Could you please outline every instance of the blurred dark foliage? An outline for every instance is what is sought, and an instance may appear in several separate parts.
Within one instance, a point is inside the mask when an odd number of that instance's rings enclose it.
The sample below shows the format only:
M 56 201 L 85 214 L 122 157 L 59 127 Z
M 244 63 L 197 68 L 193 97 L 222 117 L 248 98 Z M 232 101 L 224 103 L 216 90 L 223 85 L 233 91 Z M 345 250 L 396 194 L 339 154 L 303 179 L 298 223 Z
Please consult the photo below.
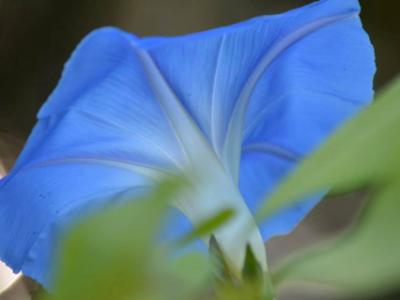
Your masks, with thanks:
M 57 83 L 63 65 L 78 42 L 90 31 L 98 27 L 111 25 L 121 27 L 138 35 L 173 35 L 197 31 L 228 24 L 261 14 L 281 12 L 313 1 L 307 0 L 128 0 L 79 0 L 0 0 L 0 154 L 6 161 L 6 167 L 10 167 L 12 161 L 34 124 L 36 112 Z M 400 72 L 400 19 L 398 15 L 399 1 L 393 0 L 380 1 L 376 0 L 361 0 L 363 7 L 363 20 L 376 48 L 378 71 L 376 83 L 377 90 Z M 340 228 L 353 217 L 361 203 L 359 195 L 352 195 L 347 198 L 322 203 L 315 213 L 310 216 L 307 221 L 314 224 L 322 234 L 328 234 L 334 229 Z M 280 252 L 293 247 L 289 238 L 272 245 L 272 252 Z M 302 240 L 302 226 L 293 235 Z M 400 299 L 399 294 L 394 296 L 382 299 Z M 304 298 L 298 295 L 294 298 L 300 300 Z M 313 299 L 309 296 L 305 299 Z

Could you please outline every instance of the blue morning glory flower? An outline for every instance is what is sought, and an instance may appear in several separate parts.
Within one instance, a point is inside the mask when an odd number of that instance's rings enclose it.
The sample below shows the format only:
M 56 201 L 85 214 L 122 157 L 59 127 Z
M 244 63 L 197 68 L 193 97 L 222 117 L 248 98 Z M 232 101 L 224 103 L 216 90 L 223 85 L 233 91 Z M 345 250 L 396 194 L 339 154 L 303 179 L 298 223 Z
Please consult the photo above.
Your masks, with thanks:
M 16 271 L 21 271 L 47 286 L 53 252 L 60 232 L 74 219 L 110 203 L 115 196 L 125 192 L 142 194 L 166 174 L 187 174 L 195 184 L 190 198 L 183 195 L 174 204 L 183 215 L 175 215 L 172 221 L 174 234 L 187 230 L 189 221 L 195 225 L 224 208 L 233 208 L 237 214 L 231 223 L 217 231 L 215 235 L 229 258 L 239 266 L 243 260 L 244 244 L 250 243 L 265 268 L 265 255 L 263 241 L 273 236 L 289 232 L 319 199 L 306 199 L 295 207 L 288 207 L 242 238 L 239 233 L 252 217 L 260 202 L 294 166 L 342 122 L 358 111 L 372 99 L 372 80 L 375 69 L 373 49 L 359 19 L 359 3 L 355 0 L 322 0 L 281 15 L 259 17 L 230 26 L 184 36 L 140 38 L 113 28 L 100 29 L 92 33 L 79 45 L 66 65 L 60 82 L 38 114 L 38 121 L 24 149 L 10 174 L 0 182 L 0 258 Z

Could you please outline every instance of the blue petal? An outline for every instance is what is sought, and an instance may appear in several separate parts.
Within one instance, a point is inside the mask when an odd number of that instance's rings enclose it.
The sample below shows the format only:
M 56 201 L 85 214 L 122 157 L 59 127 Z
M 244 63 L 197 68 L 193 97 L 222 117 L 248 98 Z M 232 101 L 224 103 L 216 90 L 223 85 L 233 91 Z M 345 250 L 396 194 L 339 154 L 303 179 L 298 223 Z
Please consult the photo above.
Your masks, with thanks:
M 261 199 L 270 194 L 283 178 L 295 167 L 296 163 L 316 147 L 343 122 L 369 103 L 373 97 L 373 77 L 375 72 L 374 53 L 368 37 L 362 28 L 358 16 L 340 19 L 326 26 L 322 26 L 281 52 L 279 57 L 269 66 L 269 70 L 260 79 L 249 102 L 244 130 L 240 180 L 241 190 L 248 204 L 253 210 L 257 209 Z M 319 196 L 313 196 L 301 203 L 283 210 L 280 214 L 265 222 L 261 228 L 265 239 L 290 232 L 318 201 Z M 297 21 L 302 20 L 307 24 L 310 20 L 321 18 L 330 12 L 339 15 L 357 12 L 356 1 L 333 1 L 318 2 L 297 16 Z M 355 7 L 340 7 L 345 4 Z
M 227 195 L 242 198 L 233 188 L 237 184 L 250 209 L 256 209 L 263 196 L 271 192 L 284 176 L 330 132 L 372 98 L 373 54 L 368 38 L 362 29 L 357 15 L 359 8 L 357 0 L 323 0 L 285 14 L 257 18 L 231 26 L 181 37 L 141 39 L 115 29 L 103 29 L 89 35 L 79 46 L 66 66 L 59 84 L 39 113 L 38 122 L 23 152 L 9 176 L 0 182 L 0 233 L 0 257 L 17 271 L 21 269 L 46 285 L 52 255 L 59 235 L 75 217 L 83 215 L 88 209 L 101 207 L 116 195 L 129 189 L 141 193 L 163 174 L 180 171 L 189 162 L 204 173 L 208 166 L 203 159 L 213 165 L 210 172 L 219 176 L 212 189 L 222 182 L 218 190 L 200 190 L 207 198 Z M 261 227 L 265 238 L 288 232 L 319 199 L 313 198 L 278 214 Z M 186 219 L 174 226 L 175 236 L 188 228 Z M 194 203 L 201 208 L 212 210 L 217 203 Z M 204 215 L 204 211 L 187 213 Z
M 372 82 L 375 71 L 373 48 L 361 25 L 358 15 L 360 7 L 357 0 L 324 0 L 284 14 L 257 18 L 228 27 L 182 37 L 145 39 L 140 42 L 152 55 L 168 82 L 210 142 L 220 159 L 235 181 L 239 181 L 241 192 L 251 209 L 256 210 L 259 204 L 297 163 L 301 159 L 310 152 L 339 125 L 371 101 L 373 94 Z M 317 202 L 319 197 L 314 196 L 295 207 L 291 208 L 265 223 L 261 228 L 265 238 L 289 232 Z
M 38 123 L 11 173 L 0 182 L 0 257 L 17 272 L 21 270 L 44 284 L 48 284 L 51 259 L 60 232 L 68 221 L 67 211 L 72 211 L 71 216 L 83 215 L 86 206 L 97 208 L 120 192 L 134 188 L 139 191 L 154 183 L 154 177 L 174 169 L 183 155 L 170 124 L 155 99 L 138 62 L 138 57 L 132 54 L 134 37 L 114 29 L 103 29 L 89 35 L 76 50 L 66 67 L 59 84 L 38 115 Z
M 22 270 L 25 274 L 34 278 L 46 286 L 48 286 L 50 280 L 49 276 L 58 240 L 60 236 L 68 226 L 72 219 L 85 215 L 85 212 L 111 204 L 116 195 L 135 186 L 137 194 L 142 193 L 149 183 L 145 178 L 128 171 L 117 168 L 95 164 L 66 164 L 62 165 L 51 165 L 21 170 L 18 175 L 7 181 L 1 186 L 0 195 L 1 199 L 0 228 L 2 233 L 0 241 L 1 257 L 15 272 Z

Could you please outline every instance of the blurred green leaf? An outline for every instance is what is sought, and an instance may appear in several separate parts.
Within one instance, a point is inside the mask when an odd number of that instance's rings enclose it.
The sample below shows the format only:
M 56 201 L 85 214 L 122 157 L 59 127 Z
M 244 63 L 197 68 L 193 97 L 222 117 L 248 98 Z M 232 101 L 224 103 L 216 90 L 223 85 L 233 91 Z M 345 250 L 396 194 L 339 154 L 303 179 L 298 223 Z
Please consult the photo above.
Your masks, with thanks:
M 348 123 L 335 134 L 317 151 L 300 165 L 265 203 L 259 213 L 257 218 L 265 218 L 280 208 L 291 204 L 299 200 L 303 196 L 308 195 L 312 192 L 324 190 L 330 188 L 332 193 L 342 192 L 361 187 L 368 184 L 379 185 L 390 181 L 400 170 L 400 78 L 379 95 L 374 104 Z
M 168 261 L 166 268 L 169 268 L 171 272 L 169 272 L 181 281 L 179 282 L 186 284 L 183 288 L 187 290 L 187 295 L 182 299 L 192 299 L 188 296 L 195 294 L 198 295 L 210 292 L 211 288 L 211 276 L 212 267 L 208 256 L 203 253 L 192 252 L 180 257 L 179 257 L 173 261 Z M 180 288 L 182 288 L 181 284 Z
M 240 278 L 236 274 L 232 272 L 233 268 L 229 267 L 232 265 L 227 261 L 226 256 L 225 256 L 214 235 L 211 235 L 209 245 L 209 252 L 211 261 L 214 267 L 215 279 L 218 284 L 235 284 L 240 282 Z
M 72 231 L 62 247 L 61 262 L 56 276 L 55 289 L 52 299 L 61 300 L 81 300 L 94 299 L 98 300 L 121 299 L 155 300 L 160 299 L 187 299 L 204 278 L 206 270 L 198 261 L 191 258 L 186 258 L 185 265 L 190 266 L 197 269 L 182 268 L 182 264 L 171 264 L 171 258 L 158 247 L 155 241 L 166 212 L 167 205 L 181 186 L 181 181 L 173 179 L 162 183 L 147 197 L 136 199 L 124 205 L 116 206 L 86 219 Z M 179 289 L 171 289 L 171 286 L 179 286 Z
M 218 294 L 216 300 L 275 300 L 275 298 L 271 295 L 260 293 L 260 290 L 254 288 L 254 285 L 249 282 L 238 286 L 228 285 L 230 286 L 225 286 L 219 289 Z
M 266 273 L 265 276 L 250 279 L 248 278 L 242 281 L 236 283 L 232 283 L 226 282 L 225 284 L 218 286 L 216 298 L 218 300 L 274 300 L 276 299 L 269 276 Z
M 256 281 L 262 279 L 264 275 L 263 272 L 262 268 L 260 264 L 257 260 L 251 247 L 248 245 L 246 249 L 246 253 L 244 265 L 242 272 L 242 276 L 245 280 L 252 281 Z
M 229 264 L 226 260 L 220 247 L 214 236 L 211 236 L 210 243 L 210 251 L 211 259 L 214 264 L 214 268 L 215 272 L 214 281 L 216 292 L 215 298 L 208 298 L 206 299 L 225 300 L 241 300 L 245 299 L 250 300 L 271 300 L 275 299 L 273 289 L 269 275 L 263 273 L 263 269 L 257 260 L 250 246 L 246 247 L 246 255 L 244 264 L 242 274 L 234 274 L 230 271 Z
M 246 250 L 246 254 L 244 266 L 242 272 L 242 276 L 244 283 L 246 289 L 250 289 L 252 293 L 247 296 L 246 299 L 263 299 L 261 300 L 275 299 L 274 293 L 274 289 L 272 285 L 270 275 L 264 273 L 262 268 L 260 264 L 257 260 L 249 244 Z M 253 298 L 249 297 L 253 294 Z
M 303 162 L 291 176 L 285 181 L 265 204 L 259 216 L 265 217 L 284 206 L 290 205 L 309 194 L 330 189 L 333 194 L 368 186 L 372 189 L 373 195 L 369 200 L 367 209 L 363 216 L 353 229 L 335 241 L 327 244 L 315 246 L 304 253 L 288 260 L 275 274 L 273 281 L 279 284 L 289 281 L 305 281 L 330 285 L 341 291 L 355 295 L 375 293 L 400 286 L 400 241 L 399 237 L 400 219 L 398 215 L 400 207 L 400 81 L 398 80 L 381 93 L 374 104 L 342 128 L 314 154 Z
M 336 287 L 339 292 L 370 296 L 388 290 L 394 290 L 400 286 L 400 240 L 399 235 L 400 221 L 399 217 L 400 207 L 400 177 L 398 181 L 377 193 L 369 202 L 357 226 L 337 241 L 311 249 L 300 255 L 288 260 L 274 276 L 274 281 L 279 284 L 291 280 L 307 281 Z
M 189 232 L 186 236 L 183 237 L 179 244 L 187 244 L 198 238 L 204 237 L 205 236 L 211 233 L 229 221 L 234 215 L 234 211 L 231 209 L 225 209 L 220 212 L 214 216 L 213 216 L 208 219 L 203 223 L 196 227 L 193 231 Z

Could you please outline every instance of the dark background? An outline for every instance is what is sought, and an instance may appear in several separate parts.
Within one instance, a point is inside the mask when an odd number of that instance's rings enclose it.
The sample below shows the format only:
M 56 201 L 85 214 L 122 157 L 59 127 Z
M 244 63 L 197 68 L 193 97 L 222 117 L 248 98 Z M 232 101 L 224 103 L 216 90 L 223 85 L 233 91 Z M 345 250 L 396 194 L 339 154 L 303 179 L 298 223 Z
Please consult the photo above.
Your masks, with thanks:
M 84 35 L 95 28 L 106 25 L 112 25 L 121 27 L 138 35 L 173 35 L 202 30 L 235 22 L 261 14 L 280 12 L 312 2 L 304 0 L 91 0 L 0 0 L 0 157 L 4 160 L 6 167 L 10 166 L 34 123 L 36 112 L 56 84 L 64 63 L 75 46 Z M 399 0 L 361 0 L 363 7 L 362 18 L 376 48 L 378 71 L 376 78 L 377 91 L 400 72 L 400 33 Z M 270 252 L 270 261 L 275 262 L 282 254 L 316 239 L 332 234 L 349 222 L 362 203 L 362 196 L 352 195 L 345 198 L 324 201 L 290 237 L 275 239 L 268 245 Z M 327 297 L 306 295 L 302 297 L 296 290 L 281 299 L 334 299 Z M 399 295 L 385 299 L 400 299 Z

